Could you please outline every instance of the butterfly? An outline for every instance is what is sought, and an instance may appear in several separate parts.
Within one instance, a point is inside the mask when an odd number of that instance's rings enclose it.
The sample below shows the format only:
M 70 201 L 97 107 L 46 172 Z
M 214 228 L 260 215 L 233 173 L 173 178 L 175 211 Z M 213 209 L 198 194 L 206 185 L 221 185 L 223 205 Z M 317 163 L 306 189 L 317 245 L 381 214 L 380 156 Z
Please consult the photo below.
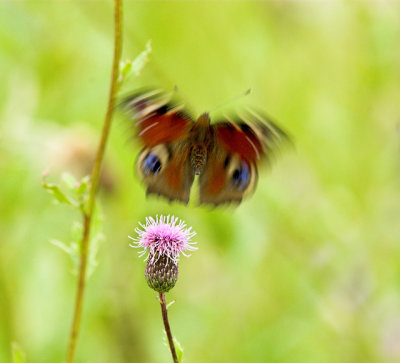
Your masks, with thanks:
M 159 90 L 139 91 L 127 98 L 122 103 L 130 118 L 136 122 L 137 135 L 144 146 L 137 159 L 137 170 L 147 186 L 147 194 L 161 195 L 172 201 L 178 201 L 188 204 L 190 192 L 195 176 L 199 177 L 199 203 L 216 205 L 234 202 L 240 203 L 243 197 L 251 193 L 256 187 L 258 176 L 257 166 L 263 159 L 270 160 L 273 151 L 288 137 L 284 131 L 271 121 L 250 110 L 239 117 L 231 118 L 212 123 L 208 113 L 204 113 L 195 121 L 183 107 L 173 103 L 168 95 Z

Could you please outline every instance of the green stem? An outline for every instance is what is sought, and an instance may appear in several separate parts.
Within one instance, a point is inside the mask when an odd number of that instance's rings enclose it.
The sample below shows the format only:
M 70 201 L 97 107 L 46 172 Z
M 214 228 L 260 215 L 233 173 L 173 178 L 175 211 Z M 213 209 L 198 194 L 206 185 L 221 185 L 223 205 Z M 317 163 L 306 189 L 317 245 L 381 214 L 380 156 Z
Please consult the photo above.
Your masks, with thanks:
M 87 210 L 83 215 L 83 232 L 81 245 L 80 262 L 78 281 L 73 318 L 66 361 L 68 363 L 72 363 L 74 360 L 78 335 L 81 323 L 82 310 L 85 287 L 88 255 L 89 254 L 90 234 L 93 215 L 95 209 L 96 195 L 98 187 L 102 162 L 104 157 L 105 149 L 110 130 L 118 87 L 119 67 L 122 49 L 122 0 L 114 0 L 114 50 L 112 71 L 111 84 L 109 94 L 108 105 L 102 130 L 101 139 L 97 151 L 91 177 L 91 185 Z
M 167 310 L 165 295 L 164 293 L 159 293 L 159 299 L 161 307 L 163 321 L 169 344 L 169 345 L 174 363 L 179 363 L 173 340 L 173 338 L 170 327 L 168 319 L 168 315 Z

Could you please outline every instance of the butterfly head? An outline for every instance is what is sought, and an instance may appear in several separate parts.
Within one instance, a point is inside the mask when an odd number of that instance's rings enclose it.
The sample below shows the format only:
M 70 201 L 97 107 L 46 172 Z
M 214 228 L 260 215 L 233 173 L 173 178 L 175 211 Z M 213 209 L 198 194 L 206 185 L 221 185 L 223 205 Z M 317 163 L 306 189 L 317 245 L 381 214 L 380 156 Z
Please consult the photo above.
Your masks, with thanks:
M 209 113 L 203 113 L 197 120 L 194 124 L 191 131 L 192 137 L 196 142 L 200 142 L 205 143 L 210 139 L 210 118 L 208 114 Z

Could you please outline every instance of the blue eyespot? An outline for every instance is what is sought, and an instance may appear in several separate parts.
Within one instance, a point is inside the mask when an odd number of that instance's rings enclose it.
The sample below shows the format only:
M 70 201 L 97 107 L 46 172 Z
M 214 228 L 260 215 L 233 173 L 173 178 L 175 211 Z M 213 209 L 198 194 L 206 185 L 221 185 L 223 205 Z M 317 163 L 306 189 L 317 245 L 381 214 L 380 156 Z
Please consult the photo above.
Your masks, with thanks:
M 151 175 L 156 175 L 160 172 L 161 168 L 161 162 L 159 157 L 154 153 L 150 152 L 144 159 L 142 163 L 142 166 L 144 174 L 148 175 L 153 174 Z
M 248 185 L 250 181 L 250 170 L 248 164 L 244 162 L 242 162 L 239 168 L 234 170 L 234 171 L 232 175 L 232 184 L 233 188 L 239 191 L 243 191 Z

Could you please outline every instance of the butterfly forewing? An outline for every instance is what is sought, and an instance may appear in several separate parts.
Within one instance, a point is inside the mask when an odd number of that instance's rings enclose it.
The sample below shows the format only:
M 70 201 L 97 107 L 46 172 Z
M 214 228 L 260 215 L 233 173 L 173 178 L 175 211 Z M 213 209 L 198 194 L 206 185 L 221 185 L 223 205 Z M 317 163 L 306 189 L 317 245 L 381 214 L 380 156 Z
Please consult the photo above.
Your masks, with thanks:
M 272 156 L 271 153 L 278 151 L 281 145 L 290 142 L 290 138 L 285 131 L 276 124 L 270 117 L 266 116 L 261 113 L 251 109 L 247 109 L 246 112 L 239 113 L 240 123 L 247 134 L 249 128 L 255 135 L 262 145 L 262 155 L 268 159 Z
M 188 141 L 189 133 L 194 123 L 188 114 L 182 111 L 182 107 L 170 102 L 170 97 L 158 91 L 150 91 L 145 93 L 141 92 L 127 98 L 124 104 L 125 108 L 136 122 L 137 134 L 144 146 L 137 161 L 137 169 L 147 186 L 147 194 L 155 194 L 163 196 L 171 200 L 178 200 L 185 203 L 189 201 L 190 190 L 194 177 L 194 173 L 190 166 L 189 157 L 190 144 Z

